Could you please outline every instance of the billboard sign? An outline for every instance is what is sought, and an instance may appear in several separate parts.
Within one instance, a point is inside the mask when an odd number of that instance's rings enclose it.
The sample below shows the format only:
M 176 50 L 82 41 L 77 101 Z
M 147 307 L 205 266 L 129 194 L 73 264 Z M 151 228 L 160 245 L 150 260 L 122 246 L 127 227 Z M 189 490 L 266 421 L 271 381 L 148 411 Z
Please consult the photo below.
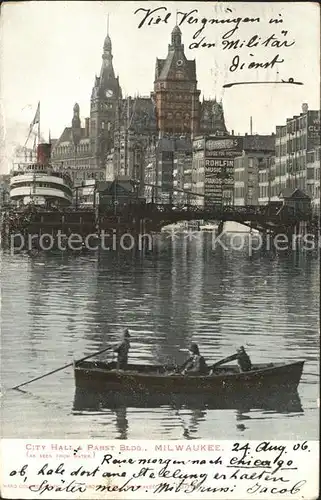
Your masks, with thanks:
M 193 142 L 193 149 L 196 150 L 203 150 L 204 148 L 205 143 L 205 139 L 203 138 L 199 139 L 195 139 Z
M 219 158 L 217 159 L 206 159 L 205 162 L 205 167 L 212 168 L 220 168 L 218 169 L 225 168 L 233 168 L 234 166 L 234 160 L 232 159 L 225 159 Z
M 206 156 L 213 156 L 212 152 L 217 151 L 234 151 L 237 153 L 241 153 L 243 148 L 243 137 L 239 136 L 235 137 L 231 137 L 221 138 L 208 138 L 205 144 Z
M 307 150 L 311 150 L 315 148 L 320 145 L 320 115 L 318 111 L 310 111 L 308 112 L 307 135 Z
M 242 151 L 234 150 L 206 150 L 206 157 L 209 158 L 234 158 L 242 155 Z
M 242 154 L 243 142 L 243 137 L 229 137 L 222 138 L 208 138 L 205 143 L 205 162 L 204 166 L 205 174 L 205 203 L 209 205 L 218 203 L 222 203 L 233 198 L 234 180 L 234 158 Z

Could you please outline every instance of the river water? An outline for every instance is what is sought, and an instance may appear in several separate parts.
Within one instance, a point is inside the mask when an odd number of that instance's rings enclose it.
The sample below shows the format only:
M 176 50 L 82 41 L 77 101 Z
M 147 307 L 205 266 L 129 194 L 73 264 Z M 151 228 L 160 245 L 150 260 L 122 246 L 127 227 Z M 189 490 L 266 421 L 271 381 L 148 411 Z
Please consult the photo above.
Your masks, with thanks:
M 319 271 L 318 257 L 314 252 L 273 253 L 257 251 L 250 256 L 246 250 L 225 250 L 211 247 L 211 234 L 199 234 L 191 240 L 181 233 L 173 242 L 165 235 L 159 236 L 153 252 L 143 258 L 129 252 L 79 255 L 51 254 L 47 252 L 32 258 L 22 254 L 2 254 L 2 305 L 1 376 L 3 389 L 2 406 L 2 437 L 30 438 L 179 439 L 187 438 L 212 439 L 318 439 Z M 185 350 L 191 341 L 197 342 L 206 359 L 213 362 L 235 352 L 236 347 L 244 344 L 253 362 L 305 360 L 305 366 L 298 392 L 300 401 L 292 407 L 274 407 L 216 408 L 174 407 L 164 404 L 154 408 L 124 406 L 114 409 L 103 403 L 92 408 L 74 406 L 75 392 L 72 367 L 24 387 L 26 392 L 5 390 L 118 341 L 124 326 L 131 330 L 131 360 L 152 363 L 181 362 L 187 357 Z M 110 359 L 107 352 L 99 359 Z

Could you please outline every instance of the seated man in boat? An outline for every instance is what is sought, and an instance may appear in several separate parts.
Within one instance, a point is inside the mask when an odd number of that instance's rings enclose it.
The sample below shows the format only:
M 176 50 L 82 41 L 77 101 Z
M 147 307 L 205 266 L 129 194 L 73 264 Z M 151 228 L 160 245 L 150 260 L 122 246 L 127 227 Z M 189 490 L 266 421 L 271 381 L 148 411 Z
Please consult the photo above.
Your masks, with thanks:
M 197 343 L 192 343 L 189 348 L 190 358 L 185 362 L 181 368 L 181 373 L 185 375 L 191 374 L 192 375 L 206 375 L 208 372 L 208 368 L 205 361 L 204 357 L 200 355 L 199 349 Z
M 238 348 L 236 353 L 214 364 L 210 372 L 210 376 L 215 374 L 215 369 L 222 365 L 226 364 L 228 362 L 236 360 L 239 368 L 240 372 L 246 372 L 252 370 L 252 364 L 250 358 L 246 352 L 243 346 L 239 347 L 241 348 Z
M 252 364 L 250 358 L 246 352 L 243 346 L 241 346 L 241 347 L 237 349 L 237 361 L 240 371 L 243 372 L 250 371 L 252 368 Z
M 118 353 L 117 360 L 117 369 L 124 370 L 127 368 L 128 360 L 128 354 L 130 347 L 130 343 L 129 339 L 130 337 L 129 330 L 125 329 L 122 342 L 117 346 L 114 348 L 114 352 Z

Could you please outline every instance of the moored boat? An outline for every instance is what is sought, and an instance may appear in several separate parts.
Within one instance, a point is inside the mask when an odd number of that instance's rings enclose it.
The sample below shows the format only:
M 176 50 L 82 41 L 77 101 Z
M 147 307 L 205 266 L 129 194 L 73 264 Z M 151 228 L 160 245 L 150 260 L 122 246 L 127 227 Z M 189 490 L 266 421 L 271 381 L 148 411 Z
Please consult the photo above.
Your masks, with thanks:
M 213 374 L 205 375 L 188 376 L 177 373 L 173 373 L 176 367 L 172 366 L 129 364 L 126 371 L 116 369 L 116 362 L 106 363 L 98 361 L 84 361 L 74 364 L 75 385 L 79 388 L 90 389 L 98 391 L 110 391 L 143 393 L 148 394 L 156 392 L 162 394 L 205 394 L 219 396 L 236 393 L 258 393 L 273 394 L 285 389 L 295 391 L 299 385 L 305 361 L 298 361 L 290 363 L 273 363 L 253 365 L 251 371 L 240 372 L 237 366 L 228 365 L 216 368 Z
M 62 167 L 53 167 L 50 162 L 51 148 L 51 144 L 42 143 L 37 145 L 37 159 L 34 161 L 23 160 L 15 163 L 11 172 L 10 185 L 10 200 L 12 205 L 21 206 L 31 205 L 41 207 L 45 207 L 52 206 L 57 208 L 70 206 L 72 202 L 73 190 L 72 180 L 67 170 Z

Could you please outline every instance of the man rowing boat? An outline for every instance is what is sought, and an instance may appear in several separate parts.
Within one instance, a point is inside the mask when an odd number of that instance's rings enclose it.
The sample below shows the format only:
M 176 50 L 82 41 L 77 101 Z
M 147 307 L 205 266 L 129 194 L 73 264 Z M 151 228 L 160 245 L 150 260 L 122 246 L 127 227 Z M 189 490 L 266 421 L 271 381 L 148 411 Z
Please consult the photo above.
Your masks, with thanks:
M 238 347 L 236 354 L 230 356 L 214 364 L 211 370 L 210 375 L 214 374 L 215 367 L 216 368 L 228 362 L 236 360 L 237 361 L 240 372 L 246 372 L 252 370 L 252 364 L 250 358 L 246 352 L 243 346 L 242 345 L 239 349 Z
M 192 375 L 204 375 L 208 373 L 208 368 L 205 361 L 204 357 L 200 355 L 199 349 L 197 343 L 191 343 L 189 348 L 190 356 L 188 360 L 182 365 L 181 369 L 181 373 L 185 375 L 191 374 Z
M 129 330 L 126 328 L 123 334 L 123 338 L 120 344 L 114 348 L 114 352 L 118 353 L 117 360 L 117 369 L 126 370 L 128 362 L 128 354 L 130 347 L 130 343 L 129 339 L 130 337 Z
M 207 365 L 203 356 L 200 355 L 199 348 L 196 343 L 192 343 L 189 348 L 190 356 L 186 362 L 180 367 L 180 373 L 184 375 L 205 375 L 209 374 L 213 376 L 215 368 L 216 368 L 228 362 L 236 360 L 238 364 L 240 372 L 246 372 L 252 370 L 252 364 L 250 358 L 246 352 L 243 346 L 237 349 L 235 354 L 224 359 L 218 362 L 213 365 L 211 370 Z
M 241 346 L 237 351 L 237 361 L 239 368 L 241 372 L 246 372 L 251 370 L 252 368 L 252 364 L 250 358 L 246 352 L 243 346 Z

